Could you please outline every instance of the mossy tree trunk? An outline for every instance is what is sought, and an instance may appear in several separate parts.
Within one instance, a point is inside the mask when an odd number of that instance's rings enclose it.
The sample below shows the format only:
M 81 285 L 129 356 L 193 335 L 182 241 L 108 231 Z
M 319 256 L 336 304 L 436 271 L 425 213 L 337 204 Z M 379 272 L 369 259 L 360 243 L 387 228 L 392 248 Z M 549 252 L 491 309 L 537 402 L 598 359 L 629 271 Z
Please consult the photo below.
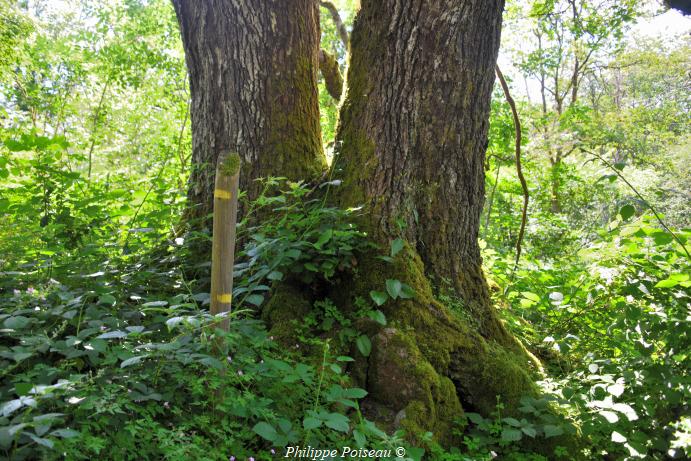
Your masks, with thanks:
M 248 0 L 240 2 L 231 0 L 173 0 L 182 36 L 190 82 L 193 147 L 191 176 L 189 180 L 188 199 L 190 207 L 188 218 L 206 217 L 212 210 L 215 166 L 220 153 L 225 151 L 238 152 L 243 162 L 240 189 L 246 191 L 251 199 L 260 191 L 255 178 L 271 176 L 284 176 L 290 179 L 308 179 L 321 173 L 326 167 L 320 135 L 317 77 L 319 69 L 319 6 L 312 0 Z
M 371 392 L 363 407 L 367 415 L 382 423 L 407 429 L 410 435 L 430 429 L 440 441 L 451 442 L 453 421 L 467 411 L 492 412 L 498 395 L 514 412 L 521 396 L 536 394 L 530 370 L 540 366 L 504 328 L 492 305 L 482 269 L 478 238 L 484 195 L 484 158 L 487 145 L 489 110 L 500 38 L 504 0 L 363 0 L 352 33 L 346 92 L 337 133 L 336 173 L 344 180 L 339 199 L 344 206 L 365 205 L 368 211 L 362 223 L 386 248 L 392 239 L 402 237 L 409 243 L 391 265 L 364 254 L 353 280 L 337 288 L 331 296 L 343 306 L 355 306 L 357 297 L 367 298 L 370 290 L 382 290 L 387 279 L 399 279 L 417 291 L 414 299 L 389 302 L 382 307 L 389 322 L 384 329 L 371 328 L 373 351 L 364 364 L 361 359 L 352 371 L 357 381 Z M 463 300 L 460 314 L 439 301 L 437 287 Z
M 447 283 L 466 303 L 477 307 L 485 334 L 491 335 L 498 329 L 496 317 L 490 309 L 487 285 L 482 272 L 478 238 L 484 195 L 484 159 L 487 143 L 490 102 L 495 76 L 494 72 L 499 46 L 503 0 L 433 0 L 363 1 L 351 38 L 351 57 L 347 79 L 348 86 L 337 135 L 337 145 L 341 145 L 337 165 L 344 180 L 343 204 L 349 206 L 365 204 L 371 209 L 371 228 L 386 237 L 404 236 L 422 257 L 427 275 L 441 288 Z

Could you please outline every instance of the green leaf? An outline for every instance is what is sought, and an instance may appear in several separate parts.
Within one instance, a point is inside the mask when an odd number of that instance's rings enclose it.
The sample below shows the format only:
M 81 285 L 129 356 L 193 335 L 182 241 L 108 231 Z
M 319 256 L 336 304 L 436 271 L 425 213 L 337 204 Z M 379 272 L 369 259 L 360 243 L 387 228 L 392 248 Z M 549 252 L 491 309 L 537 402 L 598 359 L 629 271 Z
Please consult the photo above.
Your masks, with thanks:
M 508 418 L 503 418 L 502 421 L 514 427 L 521 427 L 521 423 L 517 420 L 515 418 L 507 417 Z
M 676 280 L 670 278 L 659 281 L 655 286 L 655 288 L 671 288 L 677 286 L 680 282 Z
M 537 431 L 532 427 L 522 427 L 521 430 L 522 432 L 532 438 L 536 437 L 537 433 Z
M 422 448 L 416 447 L 410 447 L 406 452 L 406 456 L 407 456 L 414 461 L 422 461 L 426 451 Z
M 96 339 L 120 339 L 125 338 L 127 337 L 127 333 L 123 331 L 117 330 L 113 331 L 110 331 L 101 335 L 96 336 Z
M 404 242 L 402 239 L 398 238 L 398 239 L 393 240 L 391 244 L 391 251 L 390 253 L 391 257 L 395 257 L 404 247 Z
M 333 363 L 329 365 L 329 367 L 333 372 L 337 374 L 341 374 L 342 372 L 342 368 L 338 365 L 334 363 Z
M 375 291 L 374 290 L 369 293 L 372 300 L 374 301 L 377 306 L 381 306 L 382 305 L 388 300 L 388 296 L 385 292 Z
M 332 238 L 333 234 L 333 229 L 328 229 L 321 233 L 321 234 L 318 240 L 317 241 L 314 245 L 317 249 L 321 249 L 322 246 Z
M 364 398 L 368 393 L 366 390 L 359 388 L 349 388 L 343 390 L 342 395 L 344 398 L 359 399 Z
M 371 352 L 371 342 L 368 336 L 362 335 L 357 338 L 356 343 L 357 348 L 361 352 L 363 356 L 368 357 Z
M 364 434 L 363 434 L 357 430 L 353 430 L 353 436 L 355 440 L 356 444 L 357 447 L 360 448 L 364 447 L 366 442 L 366 438 Z
M 278 436 L 278 434 L 274 428 L 269 424 L 265 422 L 260 422 L 253 427 L 253 431 L 259 435 L 263 438 L 271 442 L 273 442 Z
M 538 302 L 540 301 L 540 297 L 536 294 L 532 292 L 524 291 L 525 292 L 521 292 L 521 294 L 523 297 L 532 301 Z
M 402 299 L 409 299 L 414 298 L 415 294 L 416 294 L 414 290 L 410 286 L 406 284 L 402 284 L 401 290 L 398 296 Z
M 26 432 L 23 433 L 27 435 L 28 435 L 32 440 L 38 444 L 46 447 L 52 449 L 54 445 L 54 444 L 51 440 L 44 438 L 39 437 L 33 434 Z
M 376 310 L 372 311 L 368 311 L 367 316 L 378 323 L 382 325 L 386 325 L 387 321 L 385 316 L 383 312 L 379 310 Z
M 223 368 L 223 364 L 221 361 L 214 357 L 209 356 L 200 359 L 199 362 L 200 363 L 209 367 L 216 369 L 221 369 Z
M 321 426 L 322 425 L 322 421 L 316 418 L 310 417 L 306 417 L 303 421 L 303 425 L 304 429 L 309 430 L 317 428 Z
M 518 441 L 522 439 L 522 434 L 521 430 L 516 429 L 512 428 L 503 428 L 501 435 L 501 440 L 505 442 L 509 442 Z
M 72 429 L 67 428 L 65 429 L 59 429 L 51 432 L 50 436 L 51 435 L 62 438 L 72 438 L 77 436 L 81 434 L 77 431 Z
M 653 236 L 654 241 L 656 245 L 665 245 L 671 243 L 673 240 L 673 236 L 668 233 L 660 231 L 654 233 Z
M 355 360 L 351 357 L 347 356 L 339 356 L 335 359 L 338 361 L 343 362 L 352 362 Z
M 167 319 L 165 323 L 169 330 L 171 330 L 178 326 L 178 325 L 184 321 L 184 317 L 178 316 Z
M 293 248 L 285 252 L 285 256 L 294 260 L 298 259 L 301 255 L 301 250 Z
M 15 391 L 19 396 L 23 396 L 28 395 L 31 390 L 34 386 L 33 384 L 29 383 L 16 383 L 15 386 Z
M 484 419 L 480 414 L 476 413 L 468 412 L 469 413 L 465 413 L 465 416 L 473 423 L 477 425 L 484 423 Z
M 132 357 L 123 361 L 120 366 L 121 368 L 125 368 L 132 365 L 139 363 L 142 359 L 146 357 L 146 355 L 141 355 L 143 356 L 138 356 Z
M 563 434 L 563 430 L 560 426 L 547 424 L 548 425 L 545 425 L 543 429 L 544 429 L 545 437 L 548 438 L 558 436 Z
M 111 306 L 115 304 L 117 300 L 116 299 L 113 295 L 109 294 L 104 294 L 99 297 L 99 302 L 100 304 L 111 305 Z
M 619 211 L 619 212 L 622 217 L 622 219 L 626 221 L 635 215 L 636 211 L 635 207 L 631 205 L 624 205 Z
M 264 300 L 264 296 L 262 295 L 257 294 L 253 294 L 246 297 L 245 301 L 256 306 L 260 306 L 263 302 Z
M 20 430 L 27 425 L 23 423 L 16 425 L 10 426 L 0 427 L 0 448 L 6 449 L 10 447 L 13 442 L 16 431 Z
M 386 289 L 388 293 L 392 299 L 397 299 L 401 293 L 402 284 L 399 280 L 391 279 L 386 279 Z
M 329 413 L 325 419 L 325 425 L 335 430 L 346 433 L 349 431 L 349 419 L 344 415 L 337 413 Z
M 153 301 L 142 304 L 142 307 L 148 308 L 151 307 L 163 307 L 168 305 L 168 302 L 163 300 L 159 300 L 157 301 Z
M 279 281 L 283 279 L 283 273 L 279 271 L 273 271 L 267 275 L 267 278 L 270 280 L 275 281 Z
M 118 330 L 114 330 L 116 331 L 110 331 L 102 334 L 96 337 L 96 339 L 121 339 L 127 337 L 128 334 L 126 332 Z
M 22 329 L 30 323 L 31 319 L 23 316 L 13 316 L 5 319 L 4 324 L 5 328 L 16 330 Z

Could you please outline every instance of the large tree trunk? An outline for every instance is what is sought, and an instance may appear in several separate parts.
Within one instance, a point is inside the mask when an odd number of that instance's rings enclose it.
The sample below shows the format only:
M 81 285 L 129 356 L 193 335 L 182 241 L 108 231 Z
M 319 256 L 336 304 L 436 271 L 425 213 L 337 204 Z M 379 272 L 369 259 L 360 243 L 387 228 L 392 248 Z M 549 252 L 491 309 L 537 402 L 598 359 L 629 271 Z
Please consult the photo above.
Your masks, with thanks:
M 487 141 L 490 105 L 504 0 L 363 0 L 351 38 L 351 51 L 346 90 L 337 137 L 336 173 L 344 180 L 340 197 L 343 206 L 366 205 L 364 225 L 387 249 L 389 240 L 402 236 L 409 244 L 390 264 L 363 254 L 358 271 L 349 285 L 338 287 L 331 296 L 347 309 L 357 305 L 357 297 L 367 298 L 370 290 L 382 290 L 387 279 L 398 279 L 415 289 L 414 299 L 389 302 L 382 307 L 389 322 L 382 330 L 372 325 L 373 351 L 366 361 L 357 363 L 352 371 L 356 379 L 371 392 L 363 408 L 366 414 L 386 426 L 406 428 L 410 435 L 430 429 L 440 441 L 451 442 L 453 421 L 467 411 L 492 412 L 498 395 L 514 412 L 521 396 L 536 392 L 528 370 L 537 364 L 504 327 L 491 304 L 477 240 L 484 197 L 484 158 Z M 455 312 L 440 302 L 434 286 L 459 297 Z
M 336 143 L 341 146 L 337 164 L 344 179 L 344 205 L 366 204 L 371 212 L 371 227 L 382 235 L 393 238 L 401 234 L 414 246 L 424 262 L 426 273 L 442 288 L 446 283 L 469 304 L 489 305 L 488 289 L 482 272 L 478 238 L 481 212 L 484 200 L 484 157 L 487 144 L 489 111 L 499 45 L 503 0 L 433 0 L 363 1 L 352 35 L 347 92 Z M 485 312 L 482 326 L 488 331 L 495 328 L 495 315 Z
M 310 0 L 173 0 L 182 35 L 190 82 L 193 143 L 192 167 L 188 195 L 190 210 L 188 218 L 206 217 L 211 211 L 213 199 L 214 171 L 219 154 L 224 151 L 237 152 L 243 161 L 240 187 L 252 199 L 260 190 L 255 178 L 271 176 L 284 176 L 294 180 L 311 178 L 322 172 L 326 165 L 322 149 L 319 119 L 317 76 L 319 68 L 319 8 L 317 2 Z

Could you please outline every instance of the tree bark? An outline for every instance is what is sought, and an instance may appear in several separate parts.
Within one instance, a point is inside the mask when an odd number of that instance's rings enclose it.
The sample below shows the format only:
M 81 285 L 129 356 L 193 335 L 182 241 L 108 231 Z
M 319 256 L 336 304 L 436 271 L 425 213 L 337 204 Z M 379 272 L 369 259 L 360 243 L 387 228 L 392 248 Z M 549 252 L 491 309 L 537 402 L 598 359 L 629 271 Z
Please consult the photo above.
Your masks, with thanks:
M 515 412 L 521 396 L 536 394 L 529 370 L 539 366 L 504 327 L 492 305 L 482 269 L 478 238 L 484 195 L 484 164 L 490 107 L 504 0 L 363 0 L 352 33 L 346 92 L 340 116 L 334 173 L 343 179 L 339 199 L 343 206 L 366 205 L 362 224 L 388 251 L 388 241 L 401 237 L 408 243 L 390 264 L 362 254 L 352 284 L 336 288 L 331 296 L 347 309 L 356 309 L 358 297 L 368 299 L 370 290 L 382 290 L 387 280 L 397 279 L 415 289 L 414 298 L 388 302 L 381 306 L 389 323 L 383 329 L 372 328 L 372 353 L 363 364 L 362 358 L 351 370 L 356 380 L 370 391 L 362 412 L 388 428 L 403 428 L 410 435 L 432 430 L 439 442 L 453 443 L 454 421 L 466 411 L 493 412 L 499 394 L 509 413 Z
M 188 193 L 188 219 L 205 218 L 212 211 L 214 172 L 219 154 L 225 151 L 238 152 L 243 162 L 240 187 L 252 199 L 260 191 L 255 178 L 271 176 L 284 176 L 294 180 L 310 178 L 322 173 L 326 166 L 322 148 L 319 120 L 317 77 L 319 66 L 319 5 L 312 0 L 292 0 L 288 3 L 276 0 L 173 0 L 182 36 L 190 82 L 193 143 L 192 165 Z
M 365 204 L 371 209 L 371 230 L 389 237 L 404 236 L 417 250 L 425 264 L 426 271 L 439 285 L 447 281 L 466 302 L 488 304 L 488 291 L 481 268 L 480 252 L 477 240 L 484 197 L 484 158 L 487 142 L 489 110 L 499 43 L 503 0 L 457 2 L 453 0 L 389 0 L 385 1 L 363 1 L 351 38 L 351 58 L 347 79 L 348 85 L 336 143 L 341 146 L 336 166 L 344 179 L 343 204 L 349 206 Z

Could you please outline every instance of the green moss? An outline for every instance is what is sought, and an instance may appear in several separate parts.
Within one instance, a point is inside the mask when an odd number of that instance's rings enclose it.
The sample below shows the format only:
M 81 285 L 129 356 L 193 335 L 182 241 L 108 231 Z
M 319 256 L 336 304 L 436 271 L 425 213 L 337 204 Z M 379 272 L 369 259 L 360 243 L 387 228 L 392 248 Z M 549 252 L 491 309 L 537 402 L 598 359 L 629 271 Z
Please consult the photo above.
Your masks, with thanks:
M 239 172 L 241 163 L 241 159 L 238 153 L 232 152 L 224 155 L 221 159 L 221 167 L 220 169 L 221 173 L 227 176 L 233 176 Z
M 367 382 L 371 397 L 392 408 L 399 416 L 400 426 L 409 430 L 410 434 L 432 431 L 441 443 L 451 440 L 454 420 L 463 414 L 464 409 L 489 415 L 496 405 L 496 395 L 501 395 L 509 412 L 516 409 L 522 396 L 538 394 L 530 371 L 532 360 L 518 349 L 508 349 L 492 338 L 481 336 L 469 322 L 455 314 L 435 298 L 421 261 L 412 248 L 406 247 L 392 263 L 387 263 L 369 255 L 361 257 L 358 265 L 362 268 L 349 284 L 338 288 L 339 292 L 346 293 L 339 302 L 347 304 L 354 296 L 367 294 L 372 290 L 382 290 L 387 279 L 398 279 L 412 287 L 416 293 L 415 299 L 390 301 L 381 307 L 388 320 L 388 325 L 375 336 L 373 354 L 368 363 Z
M 274 338 L 278 342 L 285 345 L 294 345 L 296 338 L 296 323 L 308 315 L 312 307 L 311 302 L 305 295 L 304 292 L 294 285 L 287 283 L 280 283 L 273 291 L 271 297 L 262 309 L 262 320 L 264 320 L 269 328 L 270 333 Z
M 326 158 L 323 152 L 321 136 L 317 88 L 313 77 L 317 70 L 318 64 L 311 54 L 305 51 L 295 51 L 300 53 L 292 63 L 294 67 L 288 72 L 274 75 L 270 83 L 271 91 L 276 97 L 269 109 L 269 122 L 267 137 L 267 147 L 273 159 L 274 171 L 291 180 L 311 180 L 321 175 L 327 168 Z

